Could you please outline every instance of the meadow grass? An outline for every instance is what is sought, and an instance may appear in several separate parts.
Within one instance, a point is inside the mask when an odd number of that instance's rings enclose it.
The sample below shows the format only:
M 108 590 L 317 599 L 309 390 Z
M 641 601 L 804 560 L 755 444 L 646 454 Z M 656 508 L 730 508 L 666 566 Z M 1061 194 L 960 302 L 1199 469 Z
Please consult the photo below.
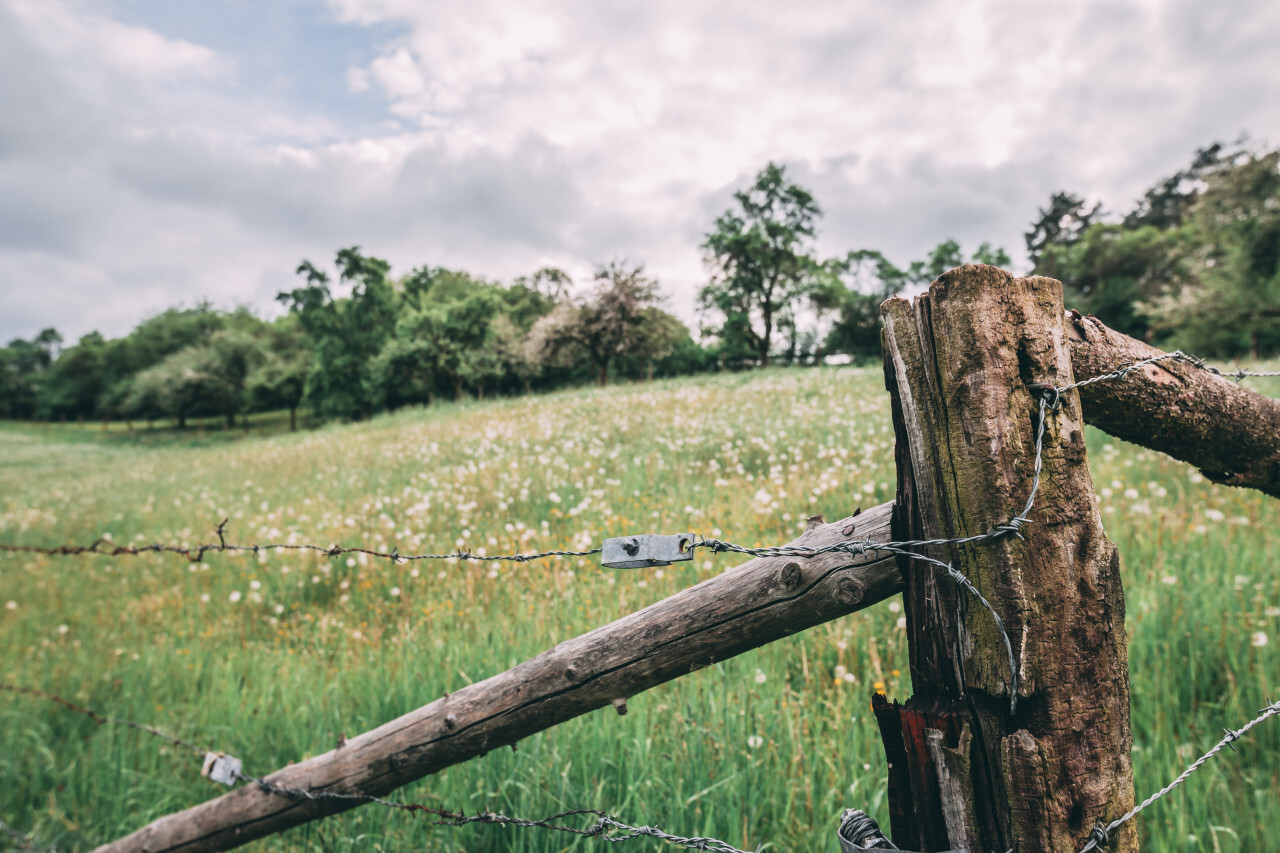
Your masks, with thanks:
M 813 513 L 834 519 L 893 497 L 893 436 L 879 369 L 769 370 L 432 407 L 296 434 L 135 439 L 94 426 L 0 426 L 0 542 L 54 546 L 109 535 L 114 542 L 205 542 L 227 516 L 229 541 L 337 543 L 412 553 L 468 547 L 477 553 L 594 546 L 622 533 L 694 531 L 753 546 L 786 543 Z M 590 559 L 554 559 L 527 564 L 413 563 L 266 552 L 256 557 L 211 554 L 199 565 L 169 554 L 116 558 L 0 554 L 0 680 L 52 691 L 114 716 L 143 721 L 241 757 L 259 775 L 332 748 L 339 736 L 361 732 L 742 562 L 708 555 L 661 570 L 609 571 Z M 625 821 L 772 850 L 834 850 L 833 824 L 844 807 L 861 807 L 887 824 L 884 760 L 868 697 L 875 689 L 904 700 L 910 693 L 903 621 L 895 599 L 633 697 L 626 717 L 604 709 L 402 789 L 407 799 L 468 811 L 488 808 L 531 818 L 578 806 L 606 809 Z M 1120 547 L 1128 606 L 1135 772 L 1139 799 L 1167 782 L 1230 727 L 1248 720 L 1280 686 L 1279 503 L 1256 493 L 1213 486 L 1185 465 L 1089 431 L 1090 462 L 1108 534 Z M 0 694 L 0 820 L 64 849 L 90 847 L 221 792 L 199 776 L 199 759 L 132 730 L 103 726 L 39 699 Z M 1272 721 L 1139 818 L 1147 850 L 1259 851 L 1277 849 L 1280 832 L 1280 723 Z M 368 806 L 258 843 L 253 849 L 326 850 L 558 851 L 603 849 L 602 842 L 542 831 L 495 827 L 439 828 L 404 813 Z

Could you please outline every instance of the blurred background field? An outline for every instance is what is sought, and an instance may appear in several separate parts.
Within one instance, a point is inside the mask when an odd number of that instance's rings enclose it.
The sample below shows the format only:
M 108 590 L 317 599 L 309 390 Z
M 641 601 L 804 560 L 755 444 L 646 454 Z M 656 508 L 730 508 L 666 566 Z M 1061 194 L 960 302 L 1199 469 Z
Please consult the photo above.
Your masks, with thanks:
M 782 544 L 814 513 L 835 519 L 893 497 L 893 435 L 880 370 L 847 368 L 765 370 L 408 409 L 365 422 L 288 434 L 287 419 L 262 416 L 261 430 L 131 434 L 92 426 L 0 424 L 0 542 L 51 546 L 109 536 L 113 542 L 211 542 L 217 522 L 228 517 L 228 541 L 359 545 L 411 553 L 469 548 L 478 553 L 593 546 L 622 533 L 692 530 L 748 545 Z M 257 557 L 211 554 L 195 565 L 175 555 L 110 558 L 0 554 L 0 680 L 54 692 L 113 716 L 142 721 L 239 756 L 257 775 L 330 749 L 341 735 L 351 736 L 731 567 L 742 560 L 707 555 L 662 570 L 609 571 L 592 559 L 553 559 L 526 564 L 412 563 L 265 552 Z M 468 812 L 486 808 L 530 818 L 578 807 L 606 809 L 624 821 L 771 850 L 834 850 L 833 826 L 843 807 L 859 807 L 886 821 L 883 755 L 868 700 L 874 690 L 904 700 L 910 691 L 901 607 L 896 599 L 639 695 L 624 718 L 602 710 L 407 787 L 403 798 Z M 1222 735 L 1252 717 L 1280 685 L 1280 505 L 1258 493 L 1213 486 L 1187 466 L 1090 431 L 1090 461 L 1108 534 L 1120 547 L 1127 599 L 1138 798 L 1162 786 Z M 41 699 L 0 696 L 0 819 L 46 844 L 81 850 L 217 794 L 192 756 L 129 729 L 103 727 Z M 1274 850 L 1280 822 L 1280 724 L 1267 723 L 1139 819 L 1146 850 L 1231 851 Z M 602 842 L 540 831 L 492 827 L 434 828 L 423 818 L 367 807 L 259 843 L 251 849 L 326 850 L 559 851 L 603 848 Z M 1280 380 L 1249 380 L 1261 392 L 1280 396 Z

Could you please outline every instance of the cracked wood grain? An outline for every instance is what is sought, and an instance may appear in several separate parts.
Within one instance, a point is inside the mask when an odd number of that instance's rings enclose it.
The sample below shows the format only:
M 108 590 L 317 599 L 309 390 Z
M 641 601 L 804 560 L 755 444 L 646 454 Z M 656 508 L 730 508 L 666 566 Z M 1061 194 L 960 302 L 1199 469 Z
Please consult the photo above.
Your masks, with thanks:
M 1022 853 L 1076 853 L 1095 822 L 1122 814 L 1133 802 L 1124 601 L 1116 549 L 1104 536 L 1087 464 L 1079 397 L 1069 392 L 1046 423 L 1041 487 L 1022 541 L 1012 537 L 957 546 L 935 546 L 924 553 L 960 568 L 999 611 L 1017 652 L 1019 702 L 1016 716 L 1009 715 L 1009 663 L 993 619 L 945 574 L 922 562 L 901 558 L 914 695 L 903 706 L 882 704 L 876 709 L 882 732 L 903 742 L 886 743 L 886 754 L 900 757 L 889 770 L 894 842 L 906 849 L 1018 850 Z M 993 267 L 966 264 L 943 275 L 912 303 L 898 297 L 884 303 L 885 376 L 893 401 L 899 481 L 894 514 L 894 540 L 966 537 L 984 533 L 1018 513 L 1030 492 L 1039 406 L 1028 384 L 1066 385 L 1073 376 L 1059 282 L 1044 278 L 1017 279 Z M 1138 835 L 1130 825 L 1112 837 L 1112 853 L 1135 852 Z M 1098 383 L 1100 395 L 1121 383 Z

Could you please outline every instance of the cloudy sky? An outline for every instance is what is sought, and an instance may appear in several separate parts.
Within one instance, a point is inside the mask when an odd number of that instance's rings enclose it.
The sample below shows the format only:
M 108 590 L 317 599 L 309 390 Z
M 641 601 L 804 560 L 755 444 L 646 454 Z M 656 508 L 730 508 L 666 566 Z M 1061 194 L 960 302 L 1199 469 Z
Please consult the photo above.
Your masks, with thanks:
M 354 244 L 390 260 L 397 275 L 423 264 L 454 266 L 503 281 L 552 263 L 585 280 L 594 265 L 618 257 L 647 264 L 687 320 L 704 273 L 698 244 L 715 217 L 768 160 L 780 161 L 823 205 L 822 252 L 876 247 L 903 264 L 950 236 L 971 249 L 984 239 L 1005 246 L 1024 267 L 1022 232 L 1052 191 L 1068 188 L 1123 212 L 1152 181 L 1185 165 L 1196 147 L 1246 131 L 1261 143 L 1280 143 L 1280 77 L 1275 64 L 1280 5 L 1269 0 L 1149 2 L 787 2 L 453 0 L 219 0 L 0 0 L 0 342 L 54 324 L 69 341 L 94 328 L 118 336 L 149 313 L 208 297 L 224 307 L 243 302 L 268 311 L 301 257 L 328 264 L 337 248 Z

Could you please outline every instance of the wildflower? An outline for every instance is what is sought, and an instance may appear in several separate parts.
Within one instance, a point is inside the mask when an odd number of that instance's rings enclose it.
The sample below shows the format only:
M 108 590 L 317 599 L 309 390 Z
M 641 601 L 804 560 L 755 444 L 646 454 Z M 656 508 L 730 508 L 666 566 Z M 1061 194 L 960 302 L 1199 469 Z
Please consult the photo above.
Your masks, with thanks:
M 261 588 L 261 583 L 257 580 L 252 580 L 249 587 L 253 590 L 257 590 Z
M 274 612 L 278 615 L 282 614 L 284 611 L 284 606 L 280 604 L 276 604 L 274 608 Z
M 1177 584 L 1178 580 L 1177 576 L 1169 575 L 1164 575 L 1161 579 L 1161 583 L 1165 585 L 1172 586 Z
M 1221 522 L 1225 520 L 1225 515 L 1222 511 L 1215 509 L 1206 509 L 1204 512 L 1205 517 L 1214 522 Z
M 884 694 L 885 686 L 884 681 L 876 681 L 873 685 L 874 691 L 881 694 Z
M 747 740 L 747 744 L 749 748 L 754 749 L 760 748 L 765 743 L 761 735 L 750 735 Z
M 392 587 L 390 590 L 390 595 L 393 597 L 399 597 L 401 593 L 401 589 L 398 587 Z
M 235 590 L 230 593 L 228 598 L 231 603 L 236 603 L 240 601 L 242 596 L 241 592 L 239 590 Z
M 1274 606 L 1269 606 L 1264 609 L 1264 614 L 1269 617 L 1280 617 L 1280 607 Z
M 896 623 L 897 629 L 906 629 L 907 621 L 905 617 L 899 617 Z
M 69 627 L 65 624 L 59 625 L 57 630 L 60 635 L 64 635 L 69 632 Z M 1265 644 L 1265 634 L 1263 636 L 1264 643 L 1261 644 L 1255 643 L 1255 645 L 1260 645 Z
M 1262 631 L 1252 633 L 1250 642 L 1251 646 L 1259 648 L 1266 646 L 1269 641 L 1268 635 Z
M 901 606 L 900 602 L 896 601 L 891 601 L 888 606 L 889 611 L 893 613 L 897 613 L 901 611 Z
M 205 593 L 200 596 L 201 603 L 208 603 L 210 600 L 210 595 L 207 593 Z
M 761 669 L 757 669 L 754 677 L 755 683 L 760 684 L 764 684 L 767 680 L 767 676 Z
M 5 608 L 9 610 L 16 610 L 17 606 L 16 601 L 10 600 L 6 602 Z

